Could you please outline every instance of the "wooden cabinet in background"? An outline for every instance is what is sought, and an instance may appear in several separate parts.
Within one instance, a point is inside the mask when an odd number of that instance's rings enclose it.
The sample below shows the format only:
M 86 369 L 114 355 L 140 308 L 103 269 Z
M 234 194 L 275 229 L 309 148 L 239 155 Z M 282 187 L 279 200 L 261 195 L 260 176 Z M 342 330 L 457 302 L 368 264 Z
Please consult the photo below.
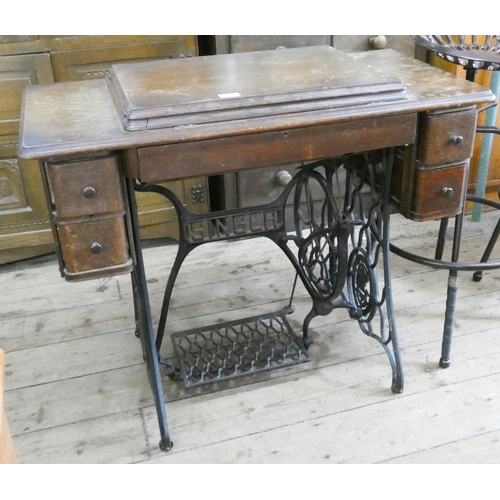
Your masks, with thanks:
M 18 133 L 23 91 L 29 85 L 54 82 L 49 54 L 41 53 L 0 57 L 0 263 L 52 251 L 52 237 L 38 164 L 37 162 L 17 159 Z
M 289 48 L 320 45 L 330 45 L 343 52 L 357 52 L 371 50 L 379 48 L 392 48 L 413 57 L 415 53 L 415 47 L 409 36 L 405 35 L 215 35 L 212 48 L 213 52 L 218 54 L 227 53 L 234 53 L 267 50 L 273 50 L 279 48 Z
M 191 57 L 198 55 L 197 37 L 193 35 L 116 36 L 50 35 L 0 35 L 0 264 L 55 251 L 38 164 L 32 161 L 21 161 L 17 156 L 19 125 L 23 90 L 29 85 L 57 82 L 75 81 L 105 77 L 111 65 L 116 63 L 142 61 L 166 58 Z M 175 210 L 164 198 L 152 193 L 138 193 L 138 201 L 142 238 L 177 237 L 177 221 Z M 208 206 L 208 183 L 205 177 L 167 184 L 187 206 L 193 212 L 207 211 Z

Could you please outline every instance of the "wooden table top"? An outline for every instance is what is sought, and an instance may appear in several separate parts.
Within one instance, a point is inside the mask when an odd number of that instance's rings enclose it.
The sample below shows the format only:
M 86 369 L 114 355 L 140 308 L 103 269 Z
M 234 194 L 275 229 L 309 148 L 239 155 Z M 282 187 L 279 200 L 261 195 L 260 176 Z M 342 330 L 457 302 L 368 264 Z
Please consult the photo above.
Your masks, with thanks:
M 317 95 L 319 86 L 327 81 L 329 71 L 334 73 L 330 81 L 342 81 L 341 89 L 348 87 L 350 80 L 356 86 L 391 86 L 405 95 L 393 100 L 373 101 L 369 99 L 346 106 L 330 106 L 315 108 L 291 109 L 283 113 L 252 117 L 244 114 L 210 123 L 190 123 L 180 126 L 166 126 L 152 130 L 126 131 L 123 125 L 123 109 L 119 109 L 110 92 L 110 80 L 106 79 L 31 86 L 26 89 L 23 104 L 19 150 L 20 157 L 40 159 L 64 155 L 124 149 L 150 145 L 171 143 L 284 129 L 365 118 L 481 104 L 494 101 L 494 95 L 487 89 L 403 55 L 391 49 L 350 54 L 344 54 L 328 47 L 316 47 L 307 49 L 288 49 L 250 54 L 242 58 L 242 54 L 236 54 L 170 61 L 179 73 L 186 67 L 185 77 L 209 62 L 221 72 L 218 78 L 211 74 L 209 86 L 201 88 L 200 92 L 214 92 L 217 78 L 224 83 L 222 90 L 231 90 L 228 81 L 239 82 L 249 78 L 245 86 L 240 88 L 248 101 L 258 92 L 249 75 L 263 61 L 281 61 L 279 74 L 286 74 L 285 67 L 298 56 L 306 60 L 325 60 L 323 70 L 316 75 L 311 73 L 311 65 L 304 63 L 309 69 L 306 78 Z M 158 80 L 154 80 L 149 90 L 140 96 L 134 96 L 129 85 L 139 74 L 140 62 L 137 67 L 132 65 L 118 66 L 117 73 L 122 79 L 122 85 L 128 93 L 127 102 L 138 109 L 145 96 L 148 104 L 145 108 L 151 110 L 151 99 L 159 88 Z M 276 71 L 264 77 L 268 86 L 263 95 L 277 95 Z M 213 105 L 213 96 L 191 110 L 184 107 L 183 113 L 196 114 Z M 281 86 L 289 97 L 294 95 L 293 86 L 298 83 L 292 79 Z M 150 64 L 147 68 L 155 68 L 161 73 L 165 71 L 165 65 Z M 235 73 L 234 65 L 245 66 L 245 73 Z M 162 109 L 169 108 L 168 100 L 158 100 Z M 230 109 L 238 108 L 236 99 L 230 101 Z M 172 84 L 183 80 L 178 74 Z
M 112 67 L 110 72 L 109 87 L 126 130 L 144 130 L 261 117 L 316 110 L 398 100 L 407 98 L 404 84 L 398 78 L 382 73 L 376 73 L 355 59 L 327 45 L 283 50 L 266 51 L 191 58 L 183 60 L 163 60 L 133 64 L 119 64 Z

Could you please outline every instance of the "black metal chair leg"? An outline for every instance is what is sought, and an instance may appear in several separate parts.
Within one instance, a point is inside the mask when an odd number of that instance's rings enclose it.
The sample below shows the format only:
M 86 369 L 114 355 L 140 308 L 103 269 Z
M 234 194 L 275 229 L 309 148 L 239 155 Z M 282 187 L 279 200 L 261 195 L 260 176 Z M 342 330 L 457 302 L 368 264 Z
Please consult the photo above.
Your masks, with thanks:
M 500 235 L 500 218 L 496 225 L 491 237 L 480 261 L 482 263 L 488 262 L 494 247 Z M 482 277 L 482 271 L 480 270 L 473 273 L 473 280 L 477 282 L 481 281 Z
M 443 334 L 441 356 L 439 364 L 441 368 L 446 368 L 450 366 L 451 362 L 451 344 L 454 322 L 456 306 L 456 302 L 458 287 L 458 271 L 455 269 L 450 269 L 449 274 L 447 290 L 447 295 L 445 319 Z M 452 251 L 452 262 L 459 262 L 460 248 L 462 235 L 463 219 L 463 212 L 455 217 L 455 224 Z
M 450 271 L 448 281 L 446 306 L 445 319 L 442 342 L 441 355 L 439 366 L 442 368 L 448 368 L 451 363 L 451 345 L 453 330 L 453 326 L 455 314 L 458 285 L 458 271 Z
M 439 230 L 437 243 L 435 253 L 435 260 L 442 260 L 444 250 L 445 242 L 447 231 L 449 219 L 444 217 L 440 222 L 440 226 Z

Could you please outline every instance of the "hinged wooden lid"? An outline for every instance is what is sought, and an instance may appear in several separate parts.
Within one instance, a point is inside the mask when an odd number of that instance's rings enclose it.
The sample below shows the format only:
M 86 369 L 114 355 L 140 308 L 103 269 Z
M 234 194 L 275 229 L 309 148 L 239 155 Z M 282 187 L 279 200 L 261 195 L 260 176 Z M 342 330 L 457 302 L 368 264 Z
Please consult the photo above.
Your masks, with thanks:
M 129 131 L 155 129 L 218 122 L 349 106 L 366 105 L 403 99 L 407 97 L 405 85 L 398 79 L 364 66 L 354 58 L 328 46 L 313 47 L 189 58 L 114 65 L 109 74 L 108 85 L 124 128 Z

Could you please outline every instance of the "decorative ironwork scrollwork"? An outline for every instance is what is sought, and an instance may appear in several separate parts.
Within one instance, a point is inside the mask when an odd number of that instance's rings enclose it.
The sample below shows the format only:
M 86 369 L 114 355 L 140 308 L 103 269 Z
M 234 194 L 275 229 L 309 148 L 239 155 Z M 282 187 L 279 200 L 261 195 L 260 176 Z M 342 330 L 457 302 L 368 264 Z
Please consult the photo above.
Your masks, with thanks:
M 318 315 L 327 315 L 335 308 L 346 308 L 351 317 L 357 320 L 363 332 L 380 343 L 388 355 L 393 373 L 392 392 L 402 392 L 403 378 L 397 340 L 390 287 L 389 252 L 389 187 L 393 157 L 393 150 L 388 151 L 323 160 L 301 166 L 275 202 L 256 207 L 227 210 L 209 214 L 194 214 L 186 210 L 174 194 L 164 187 L 155 185 L 136 185 L 136 190 L 157 192 L 170 199 L 178 213 L 180 225 L 179 249 L 166 287 L 156 340 L 157 351 L 161 346 L 174 282 L 183 261 L 194 248 L 205 243 L 244 237 L 264 236 L 274 241 L 286 254 L 312 299 L 312 309 L 303 321 L 302 344 L 307 350 L 312 343 L 309 333 L 309 323 Z M 287 234 L 286 227 L 287 207 L 289 199 L 293 199 L 292 212 L 295 231 Z M 377 267 L 382 269 L 382 284 L 377 274 Z

